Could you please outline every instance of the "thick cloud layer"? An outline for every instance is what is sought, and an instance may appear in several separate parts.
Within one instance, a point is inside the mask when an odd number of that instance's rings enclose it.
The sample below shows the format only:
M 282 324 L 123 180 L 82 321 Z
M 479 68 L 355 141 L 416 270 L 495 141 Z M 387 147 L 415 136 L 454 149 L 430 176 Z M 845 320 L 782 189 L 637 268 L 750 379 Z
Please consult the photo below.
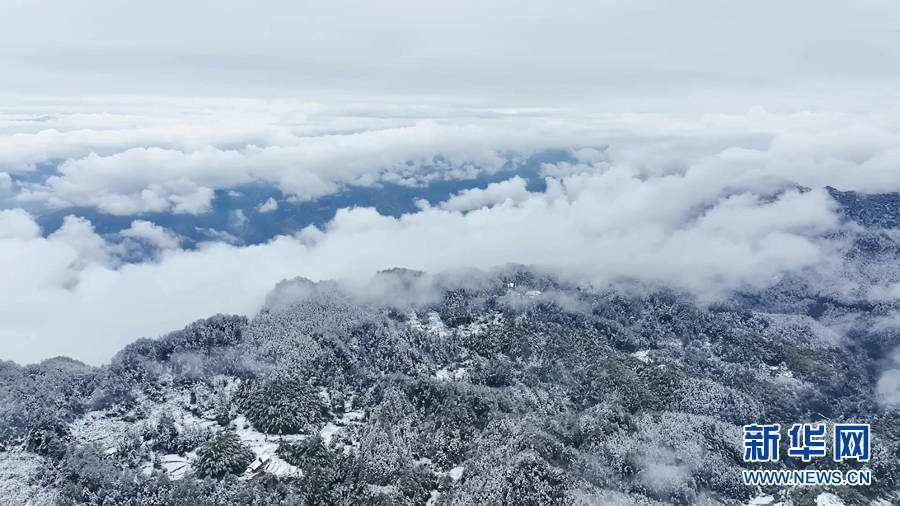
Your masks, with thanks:
M 599 285 L 623 279 L 676 286 L 710 301 L 735 289 L 768 287 L 787 273 L 833 272 L 842 246 L 824 238 L 844 226 L 824 185 L 870 192 L 900 191 L 900 123 L 882 113 L 813 111 L 774 113 L 756 107 L 742 114 L 639 114 L 584 110 L 452 108 L 414 105 L 335 105 L 255 101 L 237 103 L 160 101 L 155 109 L 142 102 L 118 101 L 115 113 L 85 112 L 96 104 L 70 106 L 30 104 L 0 118 L 0 157 L 10 178 L 0 191 L 0 285 L 0 357 L 26 362 L 63 354 L 98 364 L 135 337 L 157 335 L 218 312 L 254 314 L 277 281 L 290 277 L 366 279 L 378 270 L 397 266 L 432 271 L 490 267 L 513 262 L 547 267 L 563 276 Z M 350 203 L 323 226 L 290 231 L 258 245 L 240 246 L 234 236 L 253 213 L 282 212 L 278 200 L 316 199 L 355 184 L 375 188 L 384 182 L 424 186 L 445 180 L 464 181 L 501 170 L 509 172 L 507 179 L 458 191 L 441 201 L 418 201 L 415 211 L 396 217 Z M 213 213 L 216 191 L 235 193 L 250 183 L 278 188 L 282 197 L 227 211 L 227 228 L 205 231 L 210 241 L 188 250 L 182 238 L 144 216 L 144 212 Z M 88 219 L 78 217 L 84 208 L 127 217 L 128 227 L 100 236 Z M 564 149 L 567 161 L 544 162 L 537 174 L 515 173 L 524 159 L 549 148 Z M 40 230 L 36 218 L 49 211 L 69 213 L 59 229 Z M 880 298 L 896 298 L 896 290 L 889 285 L 865 287 Z
M 223 103 L 210 103 L 205 111 L 185 115 L 178 104 L 161 103 L 158 113 L 44 115 L 36 113 L 0 116 L 0 162 L 6 172 L 0 180 L 0 202 L 11 199 L 17 206 L 51 208 L 92 207 L 109 214 L 128 215 L 155 212 L 198 214 L 209 213 L 216 191 L 255 183 L 272 184 L 291 199 L 308 200 L 335 193 L 347 185 L 371 186 L 386 182 L 413 186 L 435 180 L 463 180 L 516 165 L 524 156 L 550 148 L 574 148 L 585 160 L 602 155 L 596 148 L 608 144 L 607 159 L 652 175 L 694 167 L 716 177 L 785 179 L 809 187 L 832 185 L 846 190 L 889 191 L 900 189 L 896 168 L 900 162 L 900 122 L 891 114 L 812 112 L 774 114 L 757 107 L 742 115 L 685 114 L 673 115 L 604 113 L 599 111 L 446 109 L 410 106 L 350 108 L 288 102 L 247 102 L 235 111 Z M 488 193 L 515 189 L 497 187 L 482 195 L 470 194 L 446 205 L 465 205 L 461 199 L 491 198 Z M 578 167 L 554 167 L 544 174 L 558 177 Z

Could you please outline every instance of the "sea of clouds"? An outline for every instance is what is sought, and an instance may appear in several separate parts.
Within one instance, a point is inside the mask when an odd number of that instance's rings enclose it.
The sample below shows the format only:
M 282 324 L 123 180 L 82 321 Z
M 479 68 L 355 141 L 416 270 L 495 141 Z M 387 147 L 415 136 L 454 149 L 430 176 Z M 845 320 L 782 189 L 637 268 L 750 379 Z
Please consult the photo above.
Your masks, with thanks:
M 669 285 L 711 301 L 736 289 L 761 289 L 788 273 L 835 272 L 843 246 L 828 238 L 846 227 L 825 187 L 876 193 L 900 191 L 900 116 L 884 111 L 785 110 L 773 113 L 757 106 L 742 112 L 656 114 L 568 108 L 495 108 L 377 102 L 330 104 L 283 100 L 109 99 L 103 100 L 20 101 L 4 107 L 0 116 L 0 343 L 0 357 L 26 363 L 62 354 L 93 363 L 104 363 L 123 345 L 141 336 L 155 336 L 215 313 L 255 314 L 277 281 L 301 275 L 311 279 L 364 279 L 385 268 L 403 267 L 433 272 L 517 263 L 540 266 L 581 282 L 600 285 L 621 279 Z M 449 180 L 473 184 L 439 202 L 415 201 L 416 211 L 394 217 L 370 207 L 342 207 L 322 226 L 308 226 L 250 246 L 216 238 L 187 248 L 181 236 L 147 218 L 148 213 L 194 216 L 212 212 L 217 193 L 252 184 L 272 186 L 279 193 L 240 211 L 233 218 L 274 211 L 286 203 L 312 201 L 354 187 L 378 188 L 387 183 L 418 187 Z M 537 188 L 514 170 L 531 156 L 549 149 L 564 150 L 567 160 L 541 164 Z M 131 219 L 129 227 L 101 235 L 79 209 Z M 73 209 L 58 229 L 41 229 L 39 216 Z M 900 297 L 900 285 L 862 287 L 883 298 Z M 510 177 L 476 188 L 476 177 L 504 172 Z M 135 261 L 134 248 L 150 251 Z

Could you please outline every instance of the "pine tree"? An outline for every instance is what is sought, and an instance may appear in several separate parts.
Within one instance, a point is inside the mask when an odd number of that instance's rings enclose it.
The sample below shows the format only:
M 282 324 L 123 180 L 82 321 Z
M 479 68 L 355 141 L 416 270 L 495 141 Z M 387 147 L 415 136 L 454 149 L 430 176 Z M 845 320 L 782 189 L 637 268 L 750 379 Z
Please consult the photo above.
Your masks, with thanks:
M 221 478 L 228 474 L 239 474 L 243 473 L 255 457 L 254 453 L 242 443 L 237 435 L 231 431 L 225 430 L 220 432 L 207 444 L 198 450 L 198 455 L 195 467 L 199 476 Z
M 238 401 L 241 409 L 249 421 L 260 431 L 272 434 L 286 434 L 297 433 L 309 429 L 323 416 L 325 408 L 317 395 L 304 381 L 288 377 L 276 377 L 261 384 L 242 386 L 238 394 Z

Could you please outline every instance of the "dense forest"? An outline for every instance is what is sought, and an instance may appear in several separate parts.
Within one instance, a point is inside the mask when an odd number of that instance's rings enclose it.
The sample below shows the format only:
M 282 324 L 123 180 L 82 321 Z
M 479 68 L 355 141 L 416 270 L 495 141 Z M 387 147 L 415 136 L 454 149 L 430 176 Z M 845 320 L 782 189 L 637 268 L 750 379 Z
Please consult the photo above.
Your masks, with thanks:
M 850 504 L 900 501 L 900 409 L 879 381 L 887 369 L 900 366 L 897 327 L 885 324 L 899 309 L 896 303 L 824 293 L 805 277 L 787 276 L 763 291 L 746 290 L 712 303 L 675 289 L 622 282 L 601 288 L 522 266 L 509 266 L 491 271 L 432 275 L 401 269 L 386 270 L 365 286 L 297 279 L 280 282 L 256 317 L 217 315 L 156 339 L 141 339 L 125 347 L 108 365 L 96 368 L 62 357 L 27 366 L 0 362 L 0 500 L 8 504 L 188 505 L 363 504 L 744 504 L 759 497 L 810 505 L 825 491 Z M 868 422 L 872 428 L 872 487 L 753 488 L 741 484 L 740 469 L 822 467 L 799 460 L 752 466 L 742 460 L 742 424 L 795 422 Z M 846 271 L 858 277 L 897 275 L 896 203 L 833 192 L 861 229 L 846 241 Z M 828 468 L 845 469 L 861 465 L 827 461 Z

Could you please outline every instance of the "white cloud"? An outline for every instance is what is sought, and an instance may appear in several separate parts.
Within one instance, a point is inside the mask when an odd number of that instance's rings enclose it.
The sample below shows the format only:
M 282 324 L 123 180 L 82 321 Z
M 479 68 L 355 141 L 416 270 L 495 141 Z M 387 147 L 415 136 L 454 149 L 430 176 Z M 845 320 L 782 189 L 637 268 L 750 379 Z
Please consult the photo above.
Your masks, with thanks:
M 879 402 L 888 407 L 895 408 L 900 408 L 900 369 L 889 369 L 882 374 L 877 383 L 876 394 Z
M 195 227 L 195 230 L 206 237 L 211 241 L 218 241 L 234 245 L 240 244 L 242 241 L 234 235 L 224 230 L 217 230 L 212 228 L 208 228 Z
M 12 209 L 8 210 L 0 210 L 0 239 L 31 239 L 39 236 L 40 232 L 40 227 L 33 220 L 27 212 L 21 209 Z
M 276 281 L 300 275 L 312 278 L 364 278 L 381 269 L 401 266 L 434 272 L 446 269 L 492 266 L 515 262 L 545 266 L 566 275 L 601 284 L 624 276 L 650 282 L 664 282 L 710 296 L 741 285 L 765 286 L 782 273 L 817 265 L 827 253 L 813 236 L 836 225 L 830 201 L 823 191 L 788 192 L 768 203 L 748 194 L 718 195 L 724 185 L 686 176 L 643 179 L 623 169 L 597 173 L 589 173 L 549 180 L 547 191 L 522 197 L 515 206 L 484 207 L 464 213 L 433 206 L 395 219 L 368 208 L 343 209 L 322 230 L 310 228 L 295 237 L 283 236 L 253 247 L 210 242 L 195 250 L 167 249 L 152 262 L 118 265 L 85 220 L 69 218 L 63 228 L 46 239 L 25 233 L 0 244 L 0 251 L 11 256 L 21 277 L 5 281 L 17 299 L 0 304 L 2 356 L 26 362 L 59 353 L 94 362 L 105 360 L 122 345 L 138 336 L 159 334 L 218 311 L 254 314 Z M 138 223 L 130 229 L 158 232 L 155 228 Z M 42 311 L 53 311 L 54 319 L 35 318 Z M 39 347 L 15 344 L 40 341 Z M 73 321 L 97 323 L 72 326 Z
M 278 209 L 278 203 L 275 199 L 271 197 L 258 207 L 258 212 L 263 213 L 267 213 L 272 212 Z
M 243 184 L 262 181 L 277 185 L 285 194 L 302 199 L 310 199 L 333 193 L 348 184 L 370 186 L 380 182 L 395 182 L 401 184 L 432 179 L 464 179 L 499 169 L 507 160 L 498 155 L 495 148 L 508 147 L 526 148 L 535 136 L 533 132 L 510 138 L 504 131 L 485 130 L 477 125 L 456 126 L 424 121 L 408 127 L 375 130 L 352 134 L 297 138 L 292 145 L 245 146 L 238 149 L 207 147 L 190 151 L 157 147 L 133 147 L 104 157 L 93 153 L 81 158 L 68 159 L 58 166 L 59 175 L 50 176 L 44 183 L 26 185 L 19 197 L 22 202 L 43 202 L 54 207 L 77 206 L 94 206 L 107 213 L 123 215 L 150 212 L 174 211 L 196 214 L 208 211 L 214 190 L 231 188 Z
M 14 172 L 32 171 L 40 164 L 61 160 L 85 158 L 93 154 L 98 157 L 107 156 L 135 147 L 150 146 L 166 149 L 193 151 L 209 146 L 257 143 L 276 146 L 296 138 L 288 127 L 271 123 L 271 118 L 260 118 L 250 111 L 243 110 L 239 119 L 220 112 L 205 114 L 178 115 L 135 113 L 69 113 L 52 116 L 45 120 L 25 122 L 20 116 L 8 117 L 0 116 L 0 151 L 3 155 L 0 168 Z M 132 110 L 140 107 L 139 101 L 131 101 L 125 106 Z M 109 98 L 101 107 L 119 108 Z M 155 101 L 160 107 L 167 108 L 166 102 Z M 39 112 L 24 117 L 43 117 Z M 62 108 L 69 109 L 78 105 L 68 104 Z M 179 107 L 190 107 L 192 104 L 182 103 Z M 203 103 L 200 99 L 192 107 Z
M 181 242 L 181 238 L 164 228 L 151 222 L 143 220 L 136 220 L 131 223 L 130 227 L 119 232 L 119 235 L 144 241 L 158 249 L 164 250 L 178 248 Z
M 7 191 L 12 188 L 12 179 L 9 173 L 5 172 L 0 172 L 0 192 Z
M 884 407 L 900 410 L 900 347 L 896 347 L 888 357 L 889 367 L 883 371 L 876 385 L 876 398 Z M 894 322 L 894 327 L 897 327 L 898 322 Z
M 835 184 L 845 189 L 900 190 L 899 166 L 888 163 L 896 156 L 900 126 L 894 119 L 873 113 L 800 112 L 774 114 L 758 108 L 740 114 L 670 115 L 531 109 L 441 109 L 363 104 L 354 109 L 298 108 L 282 113 L 281 104 L 243 104 L 255 127 L 216 134 L 213 112 L 197 122 L 207 126 L 193 138 L 163 140 L 164 127 L 134 136 L 130 125 L 177 125 L 178 114 L 162 106 L 162 113 L 142 112 L 126 119 L 101 115 L 51 120 L 60 132 L 82 132 L 75 136 L 50 136 L 11 159 L 27 165 L 52 157 L 41 153 L 72 154 L 45 183 L 28 183 L 13 201 L 37 207 L 95 206 L 105 212 L 128 215 L 143 212 L 202 213 L 210 209 L 215 190 L 237 192 L 245 184 L 271 183 L 296 200 L 335 192 L 344 184 L 418 184 L 434 179 L 468 178 L 520 162 L 525 154 L 562 146 L 575 155 L 572 162 L 546 163 L 540 168 L 547 189 L 529 192 L 523 176 L 461 192 L 434 206 L 420 200 L 417 212 L 397 217 L 382 215 L 370 208 L 343 208 L 322 228 L 313 227 L 257 245 L 243 246 L 239 238 L 249 219 L 243 210 L 231 211 L 226 230 L 197 229 L 212 241 L 185 251 L 168 231 L 139 219 L 120 235 L 154 244 L 161 250 L 151 261 L 123 264 L 127 252 L 104 241 L 85 219 L 70 217 L 46 239 L 26 211 L 11 210 L 0 213 L 0 265 L 16 265 L 0 274 L 6 295 L 0 296 L 0 357 L 31 361 L 60 353 L 99 363 L 133 338 L 156 335 L 217 312 L 255 313 L 276 281 L 300 275 L 314 279 L 366 277 L 379 270 L 398 266 L 435 272 L 455 268 L 486 268 L 512 262 L 544 266 L 576 280 L 601 284 L 624 278 L 679 287 L 711 299 L 737 287 L 766 287 L 788 272 L 815 272 L 827 290 L 852 290 L 855 280 L 838 270 L 840 246 L 823 237 L 843 226 L 823 185 Z M 102 126 L 128 139 L 93 149 L 107 133 L 94 137 Z M 0 137 L 25 127 L 0 119 Z M 895 293 L 885 287 L 879 297 L 890 298 Z M 813 189 L 798 192 L 796 182 Z
M 603 151 L 595 148 L 582 148 L 574 151 L 573 155 L 574 155 L 578 162 L 585 163 L 595 163 L 603 161 L 605 158 Z
M 95 231 L 92 223 L 86 219 L 70 215 L 65 217 L 61 226 L 46 238 L 51 243 L 62 244 L 73 251 L 77 252 L 77 256 L 70 267 L 74 272 L 78 272 L 87 266 L 93 264 L 115 266 L 117 262 L 115 256 L 115 248 L 111 246 L 99 235 Z
M 356 107 L 285 103 L 286 113 L 265 103 L 249 101 L 241 108 L 253 121 L 238 128 L 239 119 L 221 103 L 210 102 L 208 109 L 182 120 L 186 103 L 161 103 L 159 112 L 126 116 L 137 125 L 87 114 L 57 121 L 53 128 L 29 132 L 33 124 L 0 119 L 0 158 L 24 167 L 59 159 L 58 172 L 39 182 L 21 182 L 14 198 L 19 205 L 58 208 L 89 205 L 109 214 L 128 215 L 151 212 L 204 213 L 210 210 L 215 190 L 235 191 L 240 185 L 262 183 L 274 185 L 292 201 L 313 199 L 339 191 L 344 185 L 375 185 L 386 182 L 412 186 L 437 179 L 469 179 L 516 164 L 529 154 L 554 147 L 589 146 L 573 149 L 574 163 L 544 164 L 541 171 L 544 176 L 562 177 L 623 167 L 648 176 L 692 172 L 718 179 L 789 181 L 811 187 L 829 184 L 845 190 L 900 191 L 900 125 L 892 117 L 874 113 L 818 111 L 774 114 L 756 106 L 742 114 L 644 114 L 556 109 L 503 110 L 465 107 L 402 106 L 397 109 L 386 106 Z M 121 107 L 140 107 L 127 101 Z
M 232 210 L 229 214 L 228 226 L 232 231 L 237 232 L 244 230 L 248 222 L 248 218 L 242 209 Z
M 441 204 L 442 209 L 459 211 L 463 212 L 504 203 L 517 203 L 528 197 L 528 192 L 526 188 L 526 180 L 517 176 L 502 182 L 489 184 L 485 189 L 474 188 L 460 192 Z

